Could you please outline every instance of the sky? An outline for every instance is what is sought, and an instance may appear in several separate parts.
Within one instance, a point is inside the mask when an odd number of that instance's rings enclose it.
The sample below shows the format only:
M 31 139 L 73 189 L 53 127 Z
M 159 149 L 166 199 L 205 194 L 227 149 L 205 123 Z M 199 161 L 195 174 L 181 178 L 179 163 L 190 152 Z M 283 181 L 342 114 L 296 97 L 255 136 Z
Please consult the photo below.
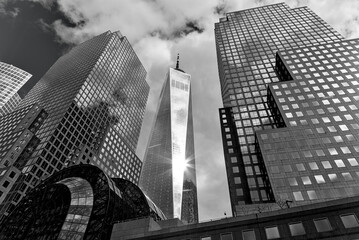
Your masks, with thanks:
M 160 91 L 169 67 L 174 67 L 177 53 L 180 53 L 180 68 L 192 75 L 192 95 L 198 193 L 200 221 L 215 219 L 231 216 L 228 189 L 223 154 L 218 111 L 222 104 L 217 66 L 214 32 L 214 23 L 226 13 L 264 5 L 282 2 L 274 0 L 108 0 L 0 0 L 0 61 L 8 62 L 35 75 L 20 91 L 24 95 L 59 57 L 73 46 L 108 30 L 115 31 L 120 30 L 128 39 L 147 71 L 147 81 L 151 88 L 137 151 L 138 156 L 142 159 L 149 135 L 158 101 Z M 359 38 L 359 0 L 289 0 L 285 2 L 292 8 L 306 5 L 346 38 Z

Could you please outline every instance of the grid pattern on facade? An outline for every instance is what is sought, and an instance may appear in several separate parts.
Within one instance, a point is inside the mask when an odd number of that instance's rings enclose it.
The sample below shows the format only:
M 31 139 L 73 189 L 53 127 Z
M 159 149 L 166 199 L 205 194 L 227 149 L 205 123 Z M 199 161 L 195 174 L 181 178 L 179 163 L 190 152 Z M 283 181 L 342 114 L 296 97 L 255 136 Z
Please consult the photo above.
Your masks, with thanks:
M 20 102 L 22 100 L 18 93 L 15 93 L 0 109 L 0 116 L 7 114 L 14 110 Z
M 282 3 L 227 14 L 225 18 L 221 18 L 219 22 L 215 24 L 215 33 L 219 73 L 224 107 L 231 107 L 240 145 L 234 145 L 233 139 L 225 139 L 223 144 L 225 153 L 235 148 L 240 149 L 241 155 L 237 159 L 246 165 L 246 175 L 248 182 L 252 182 L 250 189 L 250 202 L 257 203 L 271 201 L 267 196 L 270 190 L 262 184 L 265 173 L 261 173 L 255 146 L 255 132 L 259 130 L 276 128 L 277 124 L 267 103 L 267 84 L 279 81 L 274 70 L 276 60 L 275 55 L 278 50 L 308 45 L 339 41 L 344 37 L 335 31 L 310 10 L 306 7 L 291 9 L 286 5 Z M 242 199 L 241 195 L 237 195 L 235 191 L 231 191 L 232 206 L 239 206 L 247 202 Z M 232 170 L 226 173 L 230 179 L 236 177 Z M 226 158 L 227 164 L 231 162 L 230 158 Z M 235 167 L 239 164 L 233 163 L 231 167 Z M 239 184 L 236 189 L 241 189 Z M 236 209 L 232 208 L 235 215 Z M 221 127 L 224 128 L 224 122 Z
M 359 128 L 358 122 L 359 114 L 357 103 L 359 99 L 358 81 L 359 73 L 359 39 L 331 43 L 278 52 L 279 61 L 277 62 L 280 73 L 293 81 L 286 81 L 269 85 L 269 92 L 287 127 L 281 129 L 262 131 L 257 133 L 259 143 L 272 183 L 273 190 L 279 198 L 292 200 L 295 204 L 304 204 L 315 201 L 322 201 L 359 194 L 358 188 L 359 178 L 358 158 L 359 150 L 358 138 Z
M 10 64 L 5 63 L 0 61 L 0 116 L 4 115 L 13 111 L 19 102 L 20 101 L 20 97 L 17 93 L 18 90 L 30 79 L 32 75 L 23 70 L 16 67 Z
M 136 147 L 149 90 L 149 85 L 145 82 L 146 72 L 132 48 L 127 39 L 118 32 L 106 32 L 75 47 L 56 62 L 28 94 L 24 100 L 20 103 L 19 108 L 38 103 L 48 112 L 48 116 L 36 133 L 36 137 L 40 139 L 40 143 L 21 169 L 23 175 L 14 185 L 1 206 L 1 213 L 12 210 L 12 196 L 19 192 L 24 193 L 23 183 L 33 187 L 48 176 L 77 161 L 77 153 L 89 149 L 94 153 L 92 164 L 102 167 L 104 171 L 115 177 L 123 177 L 137 184 L 139 177 L 141 162 L 134 153 Z

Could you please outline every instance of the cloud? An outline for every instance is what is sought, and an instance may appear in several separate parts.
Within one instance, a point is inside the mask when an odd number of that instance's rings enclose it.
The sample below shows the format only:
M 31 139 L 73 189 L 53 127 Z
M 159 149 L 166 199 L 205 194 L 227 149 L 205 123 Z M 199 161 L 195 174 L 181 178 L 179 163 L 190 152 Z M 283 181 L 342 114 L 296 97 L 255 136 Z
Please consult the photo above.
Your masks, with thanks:
M 336 30 L 340 32 L 345 38 L 359 38 L 359 1 L 354 1 L 326 0 L 327 1 L 321 0 L 316 1 L 308 1 L 308 6 L 311 10 L 319 15 L 323 19 L 331 26 Z
M 16 8 L 12 7 L 14 8 L 8 8 L 7 5 L 9 2 L 9 0 L 0 0 L 0 17 L 1 15 L 4 16 L 10 16 L 14 18 L 20 13 L 20 9 L 15 7 Z
M 106 0 L 105 2 L 96 0 L 59 0 L 55 1 L 39 0 L 31 0 L 39 2 L 46 8 L 57 8 L 68 18 L 69 23 L 60 19 L 50 23 L 42 23 L 46 30 L 50 26 L 57 34 L 60 41 L 68 43 L 79 43 L 108 30 L 119 31 L 128 38 L 146 69 L 148 73 L 147 80 L 151 88 L 137 154 L 142 158 L 154 117 L 160 92 L 168 67 L 174 66 L 177 53 L 180 53 L 181 68 L 192 75 L 192 89 L 197 173 L 200 219 L 204 220 L 212 218 L 224 217 L 224 211 L 230 216 L 230 210 L 228 188 L 223 156 L 223 152 L 218 113 L 218 108 L 222 107 L 220 88 L 218 77 L 214 33 L 214 23 L 227 12 L 236 11 L 268 4 L 283 2 L 283 0 L 207 0 L 203 1 L 183 0 L 179 1 L 171 0 Z M 306 5 L 346 37 L 359 37 L 358 21 L 359 1 L 323 0 L 289 0 L 285 2 L 292 8 Z M 1 4 L 4 0 L 0 0 L 0 10 Z

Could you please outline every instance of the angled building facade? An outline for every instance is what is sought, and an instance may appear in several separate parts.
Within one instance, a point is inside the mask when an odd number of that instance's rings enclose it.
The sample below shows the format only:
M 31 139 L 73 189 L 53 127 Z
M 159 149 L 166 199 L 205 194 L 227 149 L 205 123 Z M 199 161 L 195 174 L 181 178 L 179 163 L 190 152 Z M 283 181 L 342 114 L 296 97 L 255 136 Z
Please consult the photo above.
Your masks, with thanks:
M 68 166 L 80 163 L 87 163 L 100 167 L 109 177 L 119 177 L 138 183 L 142 163 L 135 153 L 136 147 L 149 90 L 149 85 L 145 82 L 146 72 L 127 39 L 118 32 L 112 33 L 108 31 L 77 46 L 58 60 L 39 81 L 28 94 L 15 111 L 0 119 L 0 126 L 6 130 L 1 132 L 0 142 L 2 153 L 0 163 L 1 169 L 0 186 L 0 215 L 7 215 L 28 191 L 52 174 Z
M 0 61 L 0 116 L 7 114 L 14 110 L 21 100 L 21 99 L 17 91 L 31 78 L 31 74 L 10 64 L 5 63 Z
M 283 3 L 272 5 L 235 12 L 229 13 L 215 25 L 215 32 L 219 74 L 224 108 L 219 111 L 220 115 L 223 143 L 232 210 L 233 214 L 237 215 L 245 204 L 266 203 L 275 202 L 277 197 L 271 186 L 272 182 L 268 175 L 268 170 L 262 160 L 262 154 L 256 144 L 256 132 L 260 130 L 280 128 L 286 126 L 277 119 L 278 115 L 269 104 L 267 86 L 281 80 L 276 73 L 276 52 L 282 50 L 341 41 L 343 37 L 329 26 L 307 7 L 291 9 Z
M 187 223 L 193 223 L 198 221 L 198 213 L 196 179 L 194 148 L 192 112 L 190 75 L 178 68 L 178 61 L 176 69 L 170 68 L 163 86 L 160 98 L 154 125 L 150 137 L 149 142 L 145 156 L 140 181 L 140 185 L 144 191 L 161 209 L 168 218 L 178 218 Z

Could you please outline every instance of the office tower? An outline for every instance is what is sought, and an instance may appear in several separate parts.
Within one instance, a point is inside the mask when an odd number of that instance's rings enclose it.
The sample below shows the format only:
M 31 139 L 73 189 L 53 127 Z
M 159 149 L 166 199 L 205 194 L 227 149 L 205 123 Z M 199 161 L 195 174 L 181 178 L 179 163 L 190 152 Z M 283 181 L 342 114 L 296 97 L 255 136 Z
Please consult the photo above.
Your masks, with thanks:
M 1 163 L 2 170 L 0 181 L 0 215 L 7 214 L 25 194 L 29 190 L 55 172 L 73 164 L 88 163 L 98 166 L 110 177 L 120 177 L 138 183 L 142 161 L 134 154 L 138 138 L 150 86 L 145 82 L 146 72 L 132 48 L 127 39 L 118 32 L 112 33 L 108 31 L 77 46 L 58 60 L 38 82 L 19 105 L 17 109 L 0 120 L 0 127 L 5 129 L 1 132 L 0 147 L 2 152 Z
M 104 173 L 100 168 L 86 164 L 81 165 L 72 166 L 54 174 L 27 194 L 27 196 L 22 200 L 0 228 L 0 238 L 4 240 L 7 239 L 98 239 L 107 240 L 112 239 L 112 228 L 114 223 L 147 217 L 154 221 L 159 221 L 165 219 L 163 214 L 142 192 L 135 184 L 127 180 L 119 178 L 111 178 Z
M 219 110 L 220 114 L 222 134 L 232 211 L 235 216 L 242 208 L 244 204 L 274 202 L 275 198 L 266 169 L 260 158 L 260 152 L 256 149 L 255 138 L 255 133 L 260 130 L 277 128 L 283 125 L 278 125 L 267 101 L 267 85 L 279 81 L 274 69 L 276 61 L 275 53 L 279 50 L 288 49 L 311 45 L 328 43 L 343 40 L 342 36 L 335 31 L 309 9 L 305 7 L 291 9 L 286 5 L 281 3 L 272 5 L 235 12 L 229 13 L 215 25 L 215 32 L 219 74 L 224 108 Z
M 268 102 L 275 119 L 282 128 L 259 131 L 257 133 L 257 146 L 266 168 L 274 195 L 279 199 L 288 199 L 292 201 L 291 206 L 299 205 L 358 195 L 359 191 L 359 143 L 358 139 L 359 127 L 359 112 L 357 103 L 359 99 L 359 39 L 323 44 L 302 47 L 279 51 L 276 58 L 276 69 L 280 82 L 268 85 Z
M 12 65 L 2 62 L 0 62 L 0 116 L 7 114 L 14 110 L 21 100 L 20 96 L 17 92 L 31 77 L 32 75 L 23 70 L 16 67 Z
M 193 223 L 198 221 L 198 213 L 196 181 L 193 130 L 190 75 L 179 69 L 179 63 L 177 58 L 177 64 L 176 68 L 170 68 L 163 86 L 154 123 L 145 155 L 140 181 L 140 186 L 144 191 L 160 208 L 168 218 L 178 218 L 187 223 Z

